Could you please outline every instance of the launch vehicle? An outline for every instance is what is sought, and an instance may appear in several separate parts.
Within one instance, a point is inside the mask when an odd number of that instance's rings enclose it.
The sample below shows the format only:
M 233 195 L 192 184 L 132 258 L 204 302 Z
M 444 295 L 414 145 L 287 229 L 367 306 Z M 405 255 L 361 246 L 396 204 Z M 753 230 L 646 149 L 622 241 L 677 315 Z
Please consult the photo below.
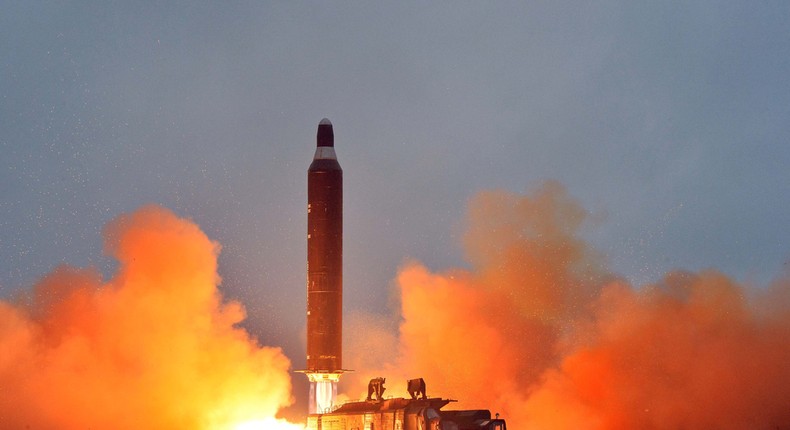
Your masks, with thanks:
M 333 126 L 325 117 L 318 125 L 316 150 L 308 172 L 307 239 L 307 368 L 304 372 L 310 381 L 309 414 L 332 410 L 336 406 L 337 384 L 343 372 L 342 365 L 342 280 L 343 196 L 342 171 L 335 152 Z

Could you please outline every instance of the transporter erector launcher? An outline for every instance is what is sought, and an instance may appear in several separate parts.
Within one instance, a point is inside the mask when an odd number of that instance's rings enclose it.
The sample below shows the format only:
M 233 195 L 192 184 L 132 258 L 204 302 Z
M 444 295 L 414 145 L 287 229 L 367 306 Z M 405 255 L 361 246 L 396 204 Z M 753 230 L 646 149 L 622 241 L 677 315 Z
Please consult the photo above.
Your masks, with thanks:
M 317 133 L 317 146 L 313 160 L 308 170 L 307 239 L 307 368 L 304 372 L 310 380 L 309 414 L 328 412 L 334 408 L 339 377 L 343 373 L 342 364 L 342 237 L 343 224 L 342 203 L 342 170 L 337 160 L 334 148 L 333 125 L 326 117 L 319 122 Z

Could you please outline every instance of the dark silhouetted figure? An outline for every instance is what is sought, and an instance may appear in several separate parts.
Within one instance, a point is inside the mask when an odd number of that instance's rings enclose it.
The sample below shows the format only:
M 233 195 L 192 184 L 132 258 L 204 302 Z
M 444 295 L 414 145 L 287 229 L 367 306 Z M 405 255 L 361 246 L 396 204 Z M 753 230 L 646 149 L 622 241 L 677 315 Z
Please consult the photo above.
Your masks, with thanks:
M 419 378 L 415 379 L 407 380 L 408 391 L 412 399 L 417 399 L 419 393 L 422 399 L 427 399 L 426 392 L 426 387 L 425 382 L 423 378 Z
M 368 387 L 368 392 L 367 401 L 372 401 L 372 396 L 375 392 L 376 400 L 380 401 L 383 400 L 383 394 L 386 389 L 384 385 L 386 379 L 382 377 L 378 377 L 370 380 Z

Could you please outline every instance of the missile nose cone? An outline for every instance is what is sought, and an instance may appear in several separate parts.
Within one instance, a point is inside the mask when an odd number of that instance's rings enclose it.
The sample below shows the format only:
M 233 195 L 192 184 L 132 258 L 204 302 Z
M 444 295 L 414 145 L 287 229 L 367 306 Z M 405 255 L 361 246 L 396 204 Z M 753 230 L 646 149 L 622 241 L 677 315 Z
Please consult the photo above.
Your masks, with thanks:
M 331 122 L 327 118 L 323 118 L 319 123 L 317 131 L 317 147 L 334 147 L 334 142 L 333 127 Z

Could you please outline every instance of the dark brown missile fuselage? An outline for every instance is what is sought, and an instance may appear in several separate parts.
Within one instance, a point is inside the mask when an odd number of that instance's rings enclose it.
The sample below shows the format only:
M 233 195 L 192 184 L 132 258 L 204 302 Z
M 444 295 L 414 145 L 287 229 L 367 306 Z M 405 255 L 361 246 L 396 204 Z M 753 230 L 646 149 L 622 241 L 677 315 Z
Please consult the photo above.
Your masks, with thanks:
M 318 126 L 316 155 L 308 170 L 308 238 L 307 257 L 308 261 L 307 276 L 307 372 L 329 373 L 342 371 L 342 234 L 343 224 L 342 201 L 342 170 L 335 156 L 334 150 L 332 125 L 325 119 Z

